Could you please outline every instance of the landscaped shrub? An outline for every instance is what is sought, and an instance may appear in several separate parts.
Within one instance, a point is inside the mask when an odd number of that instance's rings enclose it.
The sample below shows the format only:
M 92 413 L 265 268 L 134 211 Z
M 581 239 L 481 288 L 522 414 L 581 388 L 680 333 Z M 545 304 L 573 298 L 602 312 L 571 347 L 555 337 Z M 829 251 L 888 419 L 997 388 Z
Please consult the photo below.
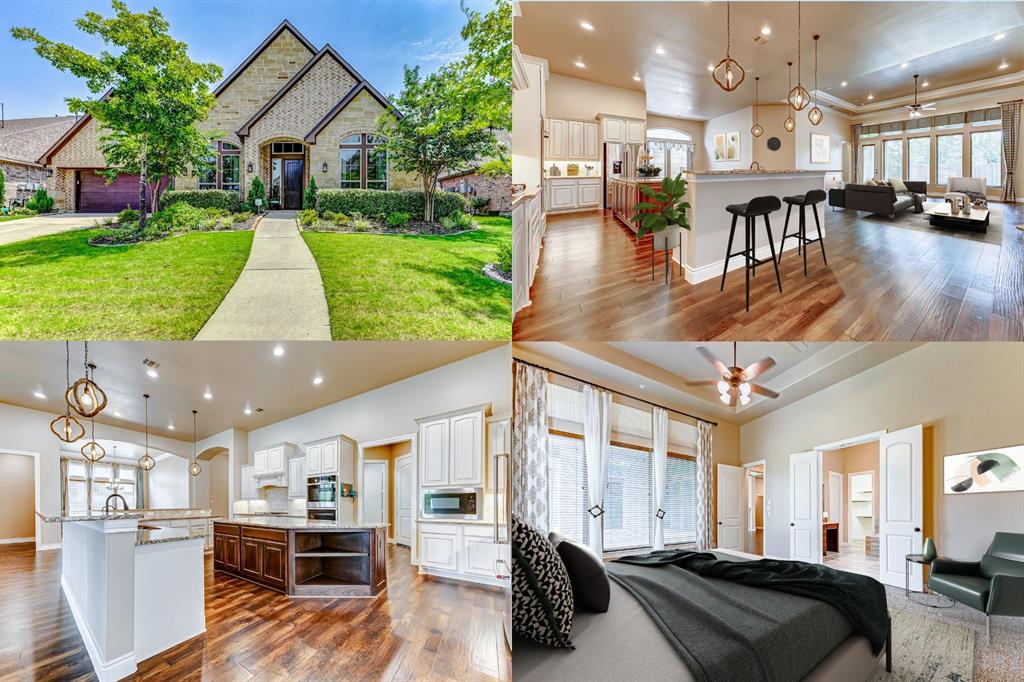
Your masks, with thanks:
M 350 219 L 349 216 L 342 212 L 336 212 L 328 211 L 323 215 L 324 219 L 331 222 L 337 226 L 342 226 L 348 223 Z
M 134 209 L 126 208 L 119 212 L 118 217 L 118 223 L 123 226 L 124 226 L 130 223 L 138 223 L 140 216 L 140 212 Z
M 397 212 L 405 212 L 415 216 L 423 216 L 424 200 L 422 190 L 400 190 L 320 189 L 317 193 L 316 209 L 323 214 L 330 212 L 343 212 L 350 215 L 357 212 L 363 215 L 387 215 Z M 434 210 L 436 219 L 466 212 L 469 207 L 465 198 L 460 194 L 447 192 L 438 192 L 435 196 Z
M 315 225 L 319 217 L 315 209 L 306 209 L 298 212 L 298 219 L 300 224 L 304 227 L 311 227 Z
M 490 202 L 490 197 L 474 197 L 471 201 L 472 210 L 474 214 L 479 215 L 486 209 Z
M 411 219 L 411 214 L 404 212 L 393 212 L 395 213 L 388 214 L 386 218 L 387 223 L 392 227 L 397 228 L 403 228 L 408 225 Z
M 248 199 L 247 203 L 249 210 L 258 213 L 267 209 L 265 186 L 257 175 L 251 182 L 248 194 Z M 259 205 L 256 204 L 259 199 Z
M 4 206 L 5 194 L 5 176 L 1 167 L 0 169 L 0 206 Z
M 507 276 L 511 276 L 512 266 L 512 249 L 511 242 L 502 242 L 499 246 L 497 256 L 497 269 Z
M 40 213 L 47 213 L 53 210 L 54 199 L 48 195 L 45 189 L 39 188 L 31 199 L 26 203 L 26 207 Z
M 179 202 L 153 215 L 150 222 L 147 226 L 146 231 L 163 232 L 178 232 L 196 229 L 210 216 L 203 209 L 197 208 L 185 202 Z
M 464 213 L 458 213 L 448 217 L 442 218 L 440 222 L 445 229 L 449 231 L 465 230 L 473 227 L 473 222 L 471 217 Z
M 351 218 L 350 224 L 354 232 L 371 232 L 373 225 L 369 219 L 358 213 L 354 213 Z
M 27 207 L 16 207 L 11 210 L 10 214 L 15 215 L 28 216 L 35 215 L 39 212 Z
M 317 201 L 317 187 L 314 176 L 310 175 L 309 183 L 304 193 L 303 206 L 304 209 L 315 209 Z
M 217 208 L 232 212 L 240 210 L 240 198 L 238 192 L 227 190 L 205 189 L 207 190 L 167 190 L 162 195 L 160 201 L 162 211 L 178 203 L 184 203 L 196 208 Z

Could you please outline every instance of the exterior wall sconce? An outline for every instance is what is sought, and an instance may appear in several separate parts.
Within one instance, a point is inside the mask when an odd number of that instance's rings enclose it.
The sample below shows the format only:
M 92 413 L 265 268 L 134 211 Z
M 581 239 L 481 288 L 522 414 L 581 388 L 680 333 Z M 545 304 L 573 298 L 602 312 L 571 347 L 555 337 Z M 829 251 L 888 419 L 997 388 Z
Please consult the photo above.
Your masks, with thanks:
M 250 161 L 247 165 L 247 172 L 249 173 L 253 173 L 253 163 L 251 162 Z
M 328 165 L 326 161 L 325 161 L 322 166 L 322 172 L 324 173 L 328 172 Z
M 52 168 L 48 168 L 47 171 L 47 177 L 53 177 L 54 173 L 53 169 Z

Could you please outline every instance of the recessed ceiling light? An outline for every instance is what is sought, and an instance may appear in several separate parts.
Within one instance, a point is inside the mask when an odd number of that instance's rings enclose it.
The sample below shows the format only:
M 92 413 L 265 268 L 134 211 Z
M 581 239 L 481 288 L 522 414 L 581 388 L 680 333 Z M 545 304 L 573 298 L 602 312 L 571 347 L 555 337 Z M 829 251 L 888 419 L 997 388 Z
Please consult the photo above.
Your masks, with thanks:
M 844 80 L 844 81 L 841 82 L 841 87 L 846 87 L 848 83 L 848 82 Z
M 923 86 L 921 87 L 927 87 L 929 86 L 929 82 L 928 81 L 924 81 L 921 85 Z
M 1009 64 L 1007 62 L 1003 61 L 998 67 L 1000 69 L 1004 69 L 1008 68 Z
M 642 80 L 638 73 L 633 76 L 633 80 L 638 82 Z
M 714 67 L 715 68 L 713 64 L 709 63 L 707 66 L 707 70 L 710 71 L 714 71 Z
M 655 50 L 656 54 L 664 56 L 666 54 L 666 50 L 661 46 L 660 45 L 655 48 Z
M 120 412 L 115 410 L 113 413 L 115 417 L 120 417 L 121 415 L 121 413 Z
M 45 394 L 40 391 L 34 391 L 33 394 L 36 398 L 40 399 L 44 399 L 46 398 Z
M 283 356 L 284 352 L 284 350 L 282 346 L 279 345 L 274 347 L 273 351 L 273 355 L 278 357 Z
M 586 68 L 586 64 L 580 60 L 576 60 L 578 61 L 575 61 L 575 66 L 582 69 Z
M 172 423 L 168 425 L 168 429 L 172 431 L 175 430 L 173 423 Z
M 770 35 L 772 31 L 770 27 L 766 25 L 766 26 L 762 27 L 761 31 L 761 35 L 766 36 Z
M 150 369 L 147 369 L 147 375 L 152 378 L 158 378 L 158 374 L 156 370 L 152 368 L 148 368 Z
M 645 384 L 638 384 L 638 386 L 640 389 L 644 389 L 645 388 Z
M 1004 33 L 999 33 L 994 36 L 994 40 L 1001 40 L 1005 38 L 1006 34 Z
M 867 97 L 868 100 L 872 100 L 874 99 L 874 95 L 869 93 L 869 94 Z
M 905 63 L 901 63 L 900 66 L 901 69 L 905 69 L 909 67 L 909 63 L 907 62 L 903 62 Z
M 203 397 L 207 400 L 211 400 L 213 396 L 211 392 L 208 389 L 204 392 Z
M 594 29 L 593 25 L 586 21 L 580 21 L 579 26 L 585 30 L 589 31 L 593 31 Z
M 313 385 L 318 385 L 322 384 L 323 380 L 322 376 L 317 375 L 313 380 Z
M 245 407 L 244 412 L 246 415 L 250 415 L 252 414 L 252 410 L 249 406 Z

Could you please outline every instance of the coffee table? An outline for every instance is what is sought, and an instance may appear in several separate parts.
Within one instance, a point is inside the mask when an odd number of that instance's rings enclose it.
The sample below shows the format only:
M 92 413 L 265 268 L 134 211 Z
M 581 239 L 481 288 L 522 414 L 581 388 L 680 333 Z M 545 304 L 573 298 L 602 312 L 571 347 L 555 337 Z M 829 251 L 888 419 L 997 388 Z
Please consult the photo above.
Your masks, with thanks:
M 971 206 L 969 211 L 962 211 L 958 214 L 954 215 L 950 213 L 951 204 L 945 203 L 931 207 L 923 212 L 929 217 L 929 223 L 934 226 L 971 230 L 977 232 L 986 232 L 989 224 L 989 209 Z

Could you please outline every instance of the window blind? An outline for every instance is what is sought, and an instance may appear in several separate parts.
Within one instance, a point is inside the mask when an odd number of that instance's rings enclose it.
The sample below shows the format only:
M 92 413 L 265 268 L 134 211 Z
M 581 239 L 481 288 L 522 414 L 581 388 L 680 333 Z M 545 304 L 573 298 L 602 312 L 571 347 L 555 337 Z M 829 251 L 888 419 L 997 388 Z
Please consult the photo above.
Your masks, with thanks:
M 548 485 L 549 523 L 552 530 L 569 539 L 582 544 L 588 543 L 588 505 L 587 471 L 583 439 L 551 433 L 548 437 Z
M 666 545 L 696 542 L 696 461 L 679 457 L 669 456 L 667 463 L 664 508 L 665 514 L 663 522 L 664 541 Z
M 969 122 L 973 124 L 982 123 L 993 123 L 1001 121 L 1001 111 L 1000 107 L 986 108 L 988 109 L 975 110 L 967 112 L 967 118 Z
M 607 552 L 628 549 L 650 547 L 652 543 L 653 510 L 652 505 L 653 473 L 653 457 L 650 451 L 611 445 L 610 450 L 604 500 L 605 513 L 603 517 L 604 548 Z

